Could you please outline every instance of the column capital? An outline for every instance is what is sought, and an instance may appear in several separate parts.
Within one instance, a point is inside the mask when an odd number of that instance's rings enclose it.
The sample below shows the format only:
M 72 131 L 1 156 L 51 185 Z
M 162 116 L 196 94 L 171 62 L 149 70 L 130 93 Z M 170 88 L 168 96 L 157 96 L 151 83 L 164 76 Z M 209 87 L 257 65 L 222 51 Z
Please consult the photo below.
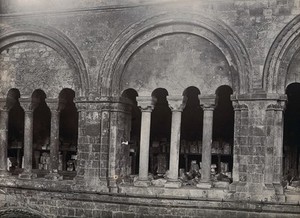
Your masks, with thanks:
M 232 103 L 234 111 L 241 111 L 244 110 L 242 111 L 248 110 L 248 106 L 244 104 L 241 104 L 237 101 L 232 101 Z
M 286 108 L 286 101 L 278 101 L 275 103 L 271 104 L 267 106 L 267 111 L 273 110 L 276 111 L 284 111 Z
M 0 111 L 7 111 L 7 113 L 10 109 L 7 105 L 6 99 L 5 98 L 1 98 L 0 101 Z
M 179 111 L 179 112 L 183 111 L 184 107 L 185 108 L 187 100 L 187 97 L 186 96 L 182 96 L 178 95 L 179 96 L 167 96 L 167 100 L 169 105 L 169 109 L 170 108 L 172 112 L 175 111 Z
M 154 105 L 156 104 L 157 99 L 155 97 L 151 96 L 140 96 L 136 98 L 138 105 L 138 106 L 141 110 L 142 111 L 146 111 L 150 112 L 154 109 Z
M 79 98 L 75 98 L 74 101 L 76 107 L 78 112 L 87 110 L 88 106 L 87 105 L 87 101 L 83 100 Z
M 24 112 L 33 112 L 33 110 L 34 110 L 36 106 L 33 105 L 35 104 L 32 104 L 31 98 L 21 98 L 19 99 L 20 105 L 24 110 Z
M 46 103 L 52 113 L 52 111 L 57 111 L 59 112 L 61 108 L 60 107 L 59 103 L 59 99 L 55 98 L 49 98 L 45 99 Z
M 216 108 L 217 102 L 217 95 L 199 95 L 198 98 L 199 98 L 200 104 L 204 111 L 205 110 L 214 110 L 215 106 Z

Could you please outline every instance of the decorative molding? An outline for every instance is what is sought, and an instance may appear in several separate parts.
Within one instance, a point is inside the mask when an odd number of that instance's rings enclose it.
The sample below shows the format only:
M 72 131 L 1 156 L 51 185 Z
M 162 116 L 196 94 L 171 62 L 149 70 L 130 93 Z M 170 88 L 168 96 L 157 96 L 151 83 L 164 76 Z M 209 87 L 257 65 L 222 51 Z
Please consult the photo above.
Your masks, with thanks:
M 245 104 L 241 104 L 237 101 L 233 101 L 233 107 L 234 111 L 248 111 L 248 106 Z

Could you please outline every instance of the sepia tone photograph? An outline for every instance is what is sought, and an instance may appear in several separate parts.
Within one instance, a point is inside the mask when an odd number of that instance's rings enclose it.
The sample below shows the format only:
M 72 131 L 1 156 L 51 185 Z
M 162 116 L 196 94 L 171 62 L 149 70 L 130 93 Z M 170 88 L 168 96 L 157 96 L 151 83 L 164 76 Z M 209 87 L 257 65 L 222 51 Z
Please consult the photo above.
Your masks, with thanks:
M 0 218 L 76 218 L 81 217 L 104 218 L 300 218 L 300 0 L 0 0 Z

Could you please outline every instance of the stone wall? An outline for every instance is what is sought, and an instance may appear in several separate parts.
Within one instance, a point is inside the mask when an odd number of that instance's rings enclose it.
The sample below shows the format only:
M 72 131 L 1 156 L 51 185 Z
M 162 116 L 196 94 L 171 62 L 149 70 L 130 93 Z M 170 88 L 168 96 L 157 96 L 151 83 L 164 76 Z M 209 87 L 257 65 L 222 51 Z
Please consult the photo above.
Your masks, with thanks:
M 9 47 L 1 52 L 0 58 L 1 76 L 0 81 L 1 91 L 1 95 L 5 96 L 10 88 L 14 87 L 18 87 L 20 92 L 22 93 L 22 97 L 30 97 L 35 89 L 42 89 L 48 97 L 58 98 L 59 94 L 63 88 L 77 89 L 74 87 L 78 86 L 78 79 L 77 75 L 74 75 L 72 70 L 62 56 L 56 52 L 56 51 L 49 47 L 39 43 L 29 42 L 24 43 L 19 43 Z
M 130 173 L 129 148 L 125 143 L 129 140 L 130 122 L 130 104 L 119 97 L 126 88 L 136 89 L 140 96 L 150 96 L 155 88 L 166 88 L 170 95 L 181 95 L 188 86 L 195 86 L 206 94 L 213 94 L 220 85 L 230 85 L 234 92 L 232 98 L 235 110 L 235 129 L 233 183 L 229 190 L 234 200 L 285 202 L 282 187 L 278 187 L 282 173 L 280 168 L 282 156 L 280 149 L 282 137 L 282 112 L 285 100 L 284 90 L 289 83 L 298 82 L 299 54 L 296 48 L 290 52 L 291 61 L 282 63 L 288 70 L 274 79 L 271 73 L 284 68 L 280 65 L 281 57 L 287 50 L 276 50 L 289 43 L 289 38 L 291 34 L 295 43 L 299 38 L 298 30 L 300 1 L 273 0 L 265 1 L 250 0 L 208 1 L 166 1 L 162 3 L 146 1 L 98 1 L 76 1 L 68 0 L 60 9 L 58 1 L 51 1 L 46 8 L 41 3 L 31 7 L 20 7 L 21 1 L 3 1 L 0 28 L 0 93 L 3 103 L 9 89 L 16 88 L 20 90 L 21 98 L 30 97 L 34 89 L 43 89 L 48 97 L 55 98 L 63 88 L 72 88 L 76 94 L 76 106 L 79 112 L 78 151 L 78 162 L 77 175 L 74 181 L 59 181 L 51 186 L 86 192 L 82 194 L 75 193 L 61 194 L 59 190 L 50 193 L 32 189 L 32 185 L 16 180 L 0 182 L 4 186 L 19 186 L 25 189 L 8 188 L 9 197 L 19 204 L 13 206 L 32 207 L 47 215 L 76 216 L 105 216 L 116 217 L 143 214 L 154 215 L 155 207 L 162 216 L 205 216 L 206 213 L 221 216 L 221 212 L 216 211 L 220 203 L 192 202 L 196 207 L 180 206 L 181 202 L 155 199 L 153 193 L 139 199 L 144 205 L 137 205 L 134 198 L 107 197 L 108 192 L 119 192 L 120 182 Z M 287 213 L 294 211 L 294 206 L 280 207 L 255 203 L 249 205 L 236 202 L 226 202 L 221 205 L 229 216 L 268 217 L 280 212 L 280 217 L 297 215 Z M 282 83 L 283 89 L 269 88 L 267 78 L 273 87 L 276 80 Z M 90 197 L 88 191 L 106 193 L 100 197 L 93 193 Z M 33 184 L 43 187 L 41 180 L 36 180 Z M 182 203 L 186 205 L 191 202 L 187 197 Z M 124 207 L 124 201 L 134 205 Z M 154 201 L 153 209 L 149 209 L 149 204 Z M 200 210 L 196 204 L 203 204 Z M 231 208 L 236 208 L 241 212 L 236 212 Z M 166 206 L 172 203 L 171 209 Z
M 7 207 L 11 211 L 19 211 L 22 209 L 37 215 L 43 215 L 47 217 L 141 217 L 170 217 L 174 218 L 193 217 L 218 217 L 222 216 L 235 217 L 262 217 L 266 218 L 277 217 L 298 217 L 299 212 L 299 207 L 295 205 L 278 205 L 261 202 L 240 202 L 208 201 L 196 199 L 175 199 L 171 197 L 166 197 L 146 198 L 142 196 L 135 195 L 135 196 L 117 194 L 105 193 L 100 194 L 64 191 L 58 192 L 57 191 L 33 189 L 3 188 L 0 197 L 0 206 L 7 205 L 0 210 L 1 215 Z

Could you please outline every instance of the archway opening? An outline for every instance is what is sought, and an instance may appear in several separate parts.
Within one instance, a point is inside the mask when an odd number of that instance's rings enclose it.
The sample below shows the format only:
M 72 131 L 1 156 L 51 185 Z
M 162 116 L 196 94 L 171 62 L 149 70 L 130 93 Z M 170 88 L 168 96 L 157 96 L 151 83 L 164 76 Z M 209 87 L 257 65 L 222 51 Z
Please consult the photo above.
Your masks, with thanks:
M 141 121 L 141 112 L 137 104 L 136 98 L 139 94 L 133 89 L 127 89 L 122 93 L 122 97 L 129 99 L 131 102 L 131 121 L 130 138 L 129 142 L 130 146 L 130 155 L 131 161 L 130 159 L 131 167 L 131 174 L 134 175 L 139 173 L 139 161 L 140 145 L 140 141 Z
M 152 94 L 157 100 L 153 111 L 151 117 L 151 124 L 150 145 L 151 143 L 150 150 L 150 157 L 149 172 L 155 175 L 164 175 L 169 167 L 170 140 L 171 132 L 171 116 L 172 116 L 170 108 L 169 109 L 167 98 L 168 94 L 167 89 L 159 88 L 154 90 Z
M 58 171 L 65 171 L 72 172 L 76 171 L 77 148 L 78 132 L 78 114 L 77 109 L 74 102 L 75 92 L 71 89 L 64 89 L 60 92 L 59 99 L 60 120 L 59 123 L 59 139 L 60 143 L 59 150 L 59 158 Z M 64 174 L 64 179 L 66 176 Z
M 32 105 L 34 110 L 33 115 L 33 158 L 32 165 L 33 169 L 39 169 L 38 176 L 43 176 L 49 172 L 50 166 L 50 134 L 51 114 L 50 110 L 47 105 L 45 101 L 46 95 L 43 90 L 38 89 L 33 92 L 32 97 Z
M 213 130 L 212 156 L 212 164 L 213 164 L 212 168 L 215 168 L 216 174 L 220 175 L 219 180 L 225 176 L 231 180 L 232 176 L 233 160 L 233 150 L 234 128 L 234 112 L 232 104 L 230 97 L 233 92 L 230 86 L 224 86 L 219 87 L 216 92 L 217 98 L 217 105 L 214 111 Z
M 18 89 L 10 89 L 7 95 L 7 107 L 11 110 L 9 111 L 8 132 L 8 170 L 14 174 L 19 174 L 22 167 L 22 161 L 24 153 L 24 111 L 20 105 L 19 98 L 20 98 L 20 94 Z
M 200 166 L 202 149 L 202 140 L 203 118 L 203 111 L 200 105 L 199 96 L 200 92 L 198 88 L 194 87 L 188 87 L 183 93 L 187 98 L 186 105 L 182 113 L 181 133 L 180 152 L 179 168 L 191 173 L 192 169 L 191 165 L 196 166 L 194 165 Z
M 300 176 L 300 140 L 299 136 L 300 128 L 300 83 L 292 83 L 287 87 L 286 92 L 288 98 L 287 107 L 285 112 L 284 121 L 284 136 L 283 157 L 284 155 L 283 162 L 283 172 L 284 176 L 286 176 L 289 181 L 293 178 L 296 178 Z

